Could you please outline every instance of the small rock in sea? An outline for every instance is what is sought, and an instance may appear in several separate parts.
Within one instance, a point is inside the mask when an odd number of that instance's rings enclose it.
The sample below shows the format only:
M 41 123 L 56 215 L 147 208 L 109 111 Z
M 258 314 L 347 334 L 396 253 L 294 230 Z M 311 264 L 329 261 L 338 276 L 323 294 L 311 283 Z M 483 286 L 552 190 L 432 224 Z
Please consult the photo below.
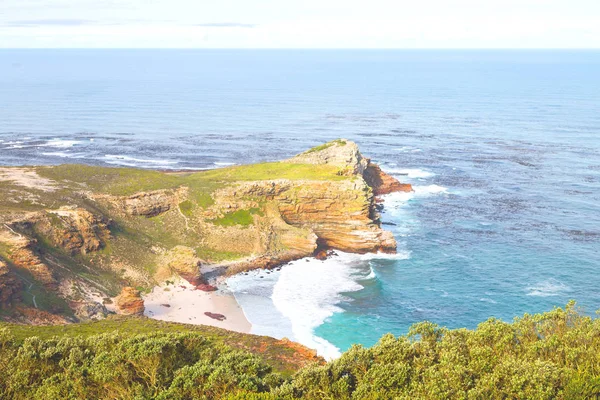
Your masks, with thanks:
M 260 276 L 261 279 L 265 277 L 264 276 Z
M 218 288 L 214 286 L 207 284 L 201 284 L 196 286 L 196 289 L 201 290 L 206 292 L 210 292 L 218 290 Z
M 170 304 L 161 304 L 161 306 L 169 308 L 171 307 Z
M 328 252 L 325 250 L 320 250 L 315 256 L 316 259 L 319 260 L 326 260 L 328 256 Z
M 310 260 L 308 259 L 304 260 L 307 262 L 310 262 Z
M 272 272 L 270 271 L 266 271 L 267 274 L 270 274 Z
M 281 271 L 281 268 L 277 268 L 276 271 Z
M 215 313 L 209 312 L 205 312 L 204 314 L 209 317 L 213 319 L 215 319 L 219 321 L 223 321 L 227 318 L 222 314 Z

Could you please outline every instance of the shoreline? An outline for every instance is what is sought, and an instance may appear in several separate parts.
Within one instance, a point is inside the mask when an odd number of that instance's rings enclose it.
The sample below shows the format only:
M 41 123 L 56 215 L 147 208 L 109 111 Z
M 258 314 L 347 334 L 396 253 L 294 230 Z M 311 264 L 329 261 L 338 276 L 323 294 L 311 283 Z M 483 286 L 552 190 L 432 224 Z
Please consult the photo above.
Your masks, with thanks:
M 208 325 L 242 333 L 250 333 L 252 326 L 246 317 L 241 307 L 233 295 L 220 289 L 214 292 L 206 292 L 199 290 L 183 279 L 175 279 L 173 284 L 162 284 L 153 288 L 152 292 L 143 296 L 145 307 L 144 315 L 150 318 L 166 321 L 200 325 Z M 208 312 L 224 315 L 226 319 L 222 321 L 211 318 L 203 313 Z

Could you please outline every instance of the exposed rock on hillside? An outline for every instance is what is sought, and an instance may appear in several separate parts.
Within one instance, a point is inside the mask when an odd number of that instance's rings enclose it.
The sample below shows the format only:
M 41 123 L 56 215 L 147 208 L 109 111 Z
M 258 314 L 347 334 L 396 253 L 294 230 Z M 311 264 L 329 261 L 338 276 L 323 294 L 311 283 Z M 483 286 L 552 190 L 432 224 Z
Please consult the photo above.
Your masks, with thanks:
M 326 164 L 339 167 L 339 175 L 362 175 L 370 161 L 362 156 L 357 145 L 353 142 L 343 139 L 339 139 L 316 147 L 285 161 L 289 163 L 309 164 L 320 165 Z
M 187 188 L 183 187 L 176 190 L 158 190 L 147 192 L 141 192 L 131 196 L 108 196 L 107 198 L 122 211 L 129 215 L 135 216 L 139 215 L 149 217 L 153 217 L 168 211 L 177 206 L 187 192 Z
M 23 286 L 23 284 L 11 270 L 10 272 L 8 265 L 4 261 L 0 259 L 0 308 L 6 307 L 18 299 L 19 293 Z
M 91 252 L 97 251 L 104 247 L 110 236 L 110 232 L 108 228 L 108 221 L 104 218 L 93 214 L 84 209 L 72 209 L 64 207 L 58 210 L 51 210 L 39 216 L 36 220 L 35 226 L 38 232 L 49 238 L 53 245 L 62 249 L 73 255 L 80 253 L 84 255 Z
M 197 256 L 195 250 L 189 247 L 183 246 L 176 246 L 165 254 L 163 258 L 159 261 L 161 265 L 160 266 L 158 279 L 162 281 L 161 277 L 165 279 L 176 273 L 193 285 L 197 285 L 204 283 L 200 274 L 200 269 L 201 261 Z
M 104 319 L 109 313 L 105 306 L 99 303 L 91 301 L 86 301 L 79 303 L 75 304 L 73 308 L 75 309 L 75 314 L 78 319 L 83 321 L 98 320 Z
M 57 289 L 57 282 L 51 270 L 40 258 L 37 252 L 36 247 L 37 240 L 26 236 L 17 232 L 7 224 L 4 224 L 5 229 L 0 229 L 0 242 L 4 247 L 8 249 L 8 253 L 3 255 L 17 267 L 27 270 L 33 277 L 36 281 L 50 289 Z M 20 220 L 12 226 L 17 225 L 30 227 L 31 223 L 24 220 Z
M 116 307 L 117 313 L 124 315 L 143 315 L 145 308 L 143 299 L 142 299 L 140 291 L 132 287 L 124 287 L 121 292 L 121 293 L 115 300 Z

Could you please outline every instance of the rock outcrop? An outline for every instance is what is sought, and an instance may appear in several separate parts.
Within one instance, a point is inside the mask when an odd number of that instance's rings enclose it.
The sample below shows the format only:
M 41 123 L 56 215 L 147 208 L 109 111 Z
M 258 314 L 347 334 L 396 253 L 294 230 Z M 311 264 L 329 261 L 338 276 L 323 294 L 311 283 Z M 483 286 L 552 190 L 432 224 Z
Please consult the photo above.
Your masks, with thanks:
M 0 231 L 0 243 L 8 248 L 8 259 L 17 267 L 25 269 L 32 275 L 35 280 L 50 289 L 54 291 L 57 287 L 57 282 L 53 273 L 49 266 L 41 260 L 36 247 L 37 240 L 16 232 L 7 225 L 4 225 L 11 230 Z
M 412 185 L 400 183 L 397 179 L 383 172 L 379 166 L 370 162 L 368 166 L 365 170 L 363 175 L 365 182 L 372 188 L 374 196 L 378 196 L 388 194 L 395 192 L 409 192 L 413 191 Z
M 358 147 L 355 143 L 345 139 L 338 139 L 316 147 L 285 161 L 285 162 L 290 163 L 307 164 L 322 165 L 326 164 L 339 167 L 339 174 L 348 176 L 353 175 L 362 175 L 369 163 L 369 160 L 363 157 L 360 152 Z
M 124 287 L 121 292 L 121 293 L 115 300 L 116 309 L 118 314 L 127 315 L 133 315 L 142 316 L 144 312 L 145 308 L 143 299 L 142 299 L 140 291 L 132 287 Z
M 144 216 L 150 218 L 166 212 L 176 207 L 187 192 L 187 187 L 182 187 L 174 190 L 169 189 L 161 190 L 157 190 L 146 192 L 142 192 L 129 196 L 97 196 L 100 198 L 106 198 L 118 208 L 128 215 L 135 216 Z
M 160 263 L 158 280 L 164 280 L 172 275 L 177 274 L 193 285 L 198 285 L 204 282 L 201 276 L 200 271 L 201 260 L 198 258 L 195 250 L 189 247 L 179 245 L 170 250 L 163 256 L 159 262 Z
M 11 305 L 14 301 L 19 299 L 19 293 L 23 287 L 23 283 L 18 278 L 9 268 L 7 264 L 0 258 L 0 309 Z
M 321 165 L 326 164 L 338 167 L 340 175 L 352 175 L 356 179 L 341 181 L 313 182 L 296 185 L 295 190 L 283 192 L 275 196 L 284 220 L 292 225 L 310 227 L 318 237 L 320 246 L 339 249 L 344 251 L 361 253 L 377 251 L 388 252 L 395 252 L 396 244 L 392 234 L 381 229 L 375 208 L 373 195 L 380 195 L 400 191 L 411 191 L 412 187 L 406 184 L 402 184 L 394 178 L 386 174 L 375 164 L 361 154 L 356 144 L 345 139 L 339 139 L 317 147 L 286 161 L 290 162 Z
M 35 221 L 35 227 L 38 232 L 48 238 L 54 245 L 68 252 L 73 255 L 78 254 L 86 254 L 102 249 L 106 244 L 110 237 L 110 232 L 108 228 L 109 221 L 100 216 L 97 216 L 84 209 L 65 207 L 57 210 L 50 210 L 37 217 Z
M 299 186 L 295 190 L 281 195 L 277 199 L 283 219 L 290 225 L 308 227 L 318 236 L 319 245 L 345 251 L 362 253 L 374 251 L 395 252 L 396 244 L 392 235 L 381 229 L 376 220 L 373 219 L 373 195 L 367 184 L 361 179 L 334 182 L 314 182 Z
M 79 320 L 83 321 L 100 320 L 105 318 L 109 313 L 105 306 L 97 302 L 89 301 L 85 302 L 80 302 L 73 306 L 75 310 L 75 315 Z

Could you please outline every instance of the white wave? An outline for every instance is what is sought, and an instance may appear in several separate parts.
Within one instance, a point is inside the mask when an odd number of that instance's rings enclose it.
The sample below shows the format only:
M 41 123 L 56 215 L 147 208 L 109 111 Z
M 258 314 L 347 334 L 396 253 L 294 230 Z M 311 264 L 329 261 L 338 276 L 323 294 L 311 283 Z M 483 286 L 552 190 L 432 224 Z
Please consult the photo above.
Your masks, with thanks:
M 236 163 L 228 162 L 214 162 L 214 165 L 221 167 L 222 166 L 231 166 L 236 165 Z
M 77 159 L 86 157 L 86 154 L 82 153 L 71 153 L 56 151 L 58 152 L 43 152 L 40 154 L 47 156 L 59 157 L 64 158 L 77 158 Z
M 356 255 L 356 257 L 362 260 L 368 260 L 366 261 L 375 260 L 402 260 L 410 258 L 410 251 L 399 251 L 396 253 L 391 254 L 389 253 L 369 253 L 360 255 Z
M 440 194 L 447 194 L 449 190 L 445 187 L 434 184 L 431 185 L 423 186 L 413 186 L 413 189 L 416 195 L 424 197 L 425 196 Z
M 260 270 L 238 275 L 228 278 L 227 285 L 235 296 L 252 326 L 252 333 L 279 337 L 287 337 L 317 351 L 319 355 L 329 359 L 338 358 L 341 352 L 336 346 L 326 340 L 315 335 L 314 330 L 334 314 L 343 311 L 338 304 L 346 299 L 343 294 L 360 290 L 364 287 L 356 281 L 376 279 L 375 271 L 371 268 L 368 255 L 352 254 L 336 251 L 337 255 L 322 261 L 314 258 L 306 258 L 292 262 L 277 271 L 268 272 Z M 374 255 L 373 259 L 382 256 L 387 258 L 395 255 Z M 406 254 L 399 255 L 405 258 Z
M 403 146 L 394 150 L 404 153 L 412 153 L 421 152 L 422 150 L 423 149 L 413 147 L 411 146 Z
M 530 286 L 525 289 L 528 290 L 527 296 L 547 297 L 556 296 L 571 291 L 570 287 L 564 284 L 553 278 L 540 282 L 534 286 Z
M 420 198 L 449 193 L 448 188 L 435 184 L 430 185 L 412 185 L 413 191 L 411 192 L 396 192 L 382 196 L 384 207 L 384 209 L 396 208 L 403 205 L 410 200 L 416 198 Z
M 280 339 L 285 337 L 289 338 L 293 338 L 293 334 L 290 321 L 278 311 L 271 298 L 273 289 L 279 278 L 281 271 L 271 271 L 268 273 L 263 270 L 256 270 L 242 274 L 234 275 L 226 280 L 226 284 L 235 297 L 238 303 L 241 307 L 248 321 L 252 324 L 251 333 L 258 335 L 266 335 Z
M 337 256 L 321 261 L 311 258 L 304 259 L 293 262 L 281 270 L 281 274 L 273 290 L 272 299 L 277 309 L 291 322 L 294 339 L 310 348 L 316 349 L 319 354 L 328 359 L 340 357 L 340 351 L 336 346 L 314 334 L 314 329 L 323 324 L 325 320 L 335 314 L 344 311 L 337 305 L 345 299 L 342 293 L 362 290 L 363 286 L 356 282 L 357 276 L 356 266 L 360 263 L 360 257 L 345 253 L 339 252 Z
M 173 165 L 178 164 L 178 161 L 167 160 L 161 159 L 160 160 L 154 159 L 141 159 L 123 155 L 114 155 L 108 154 L 104 156 L 104 158 L 106 163 L 116 165 L 128 166 L 135 167 L 158 168 L 168 168 Z
M 435 176 L 435 174 L 429 171 L 418 169 L 394 168 L 385 168 L 384 171 L 389 174 L 408 177 L 410 179 L 424 179 L 429 178 Z
M 377 276 L 374 269 L 372 268 L 370 268 L 370 273 L 361 280 L 369 280 L 376 279 L 377 277 Z
M 8 148 L 18 149 L 23 148 L 29 147 L 33 147 L 32 145 L 28 145 L 24 144 L 26 142 L 20 141 L 8 141 L 4 143 L 4 144 L 8 146 Z
M 65 140 L 57 138 L 56 138 L 46 142 L 47 143 L 40 144 L 37 146 L 44 147 L 66 148 L 72 147 L 83 142 L 75 140 Z

